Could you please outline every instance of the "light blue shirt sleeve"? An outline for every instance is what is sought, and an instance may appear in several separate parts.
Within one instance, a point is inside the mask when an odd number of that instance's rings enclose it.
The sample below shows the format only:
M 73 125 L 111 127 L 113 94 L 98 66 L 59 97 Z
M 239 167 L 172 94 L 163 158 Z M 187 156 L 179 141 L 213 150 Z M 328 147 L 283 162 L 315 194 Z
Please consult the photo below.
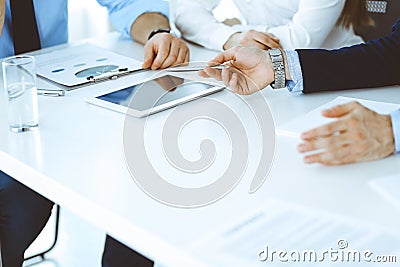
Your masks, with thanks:
M 289 72 L 292 79 L 292 80 L 288 81 L 287 86 L 287 90 L 288 88 L 289 92 L 296 93 L 302 93 L 303 89 L 303 77 L 298 53 L 296 51 L 286 50 L 285 51 Z
M 110 19 L 114 27 L 127 38 L 130 38 L 130 30 L 133 23 L 141 14 L 148 12 L 157 12 L 169 17 L 169 6 L 168 1 L 164 0 L 97 0 L 100 5 L 107 7 L 109 13 Z
M 49 1 L 37 0 L 33 0 L 38 30 L 42 48 L 44 48 L 68 42 L 68 0 L 53 0 Z M 10 0 L 7 0 L 5 10 L 5 18 L 3 31 L 0 37 L 0 58 L 8 57 L 14 54 L 13 42 L 11 25 L 12 25 L 11 17 Z
M 390 113 L 391 117 L 392 126 L 394 137 L 395 147 L 396 153 L 399 153 L 400 151 L 400 109 L 398 109 Z

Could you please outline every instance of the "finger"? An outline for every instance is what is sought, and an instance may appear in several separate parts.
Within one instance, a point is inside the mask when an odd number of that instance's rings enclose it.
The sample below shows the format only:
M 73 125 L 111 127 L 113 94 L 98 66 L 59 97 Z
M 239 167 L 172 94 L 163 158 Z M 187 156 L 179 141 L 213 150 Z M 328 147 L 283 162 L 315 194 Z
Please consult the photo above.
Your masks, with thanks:
M 326 152 L 322 153 L 319 153 L 305 156 L 303 159 L 303 162 L 307 164 L 321 163 L 322 161 L 322 159 L 326 153 Z
M 183 62 L 187 63 L 190 62 L 190 51 L 187 47 L 185 50 L 186 50 L 185 53 L 186 57 L 185 55 L 185 61 Z
M 180 49 L 179 44 L 173 41 L 171 44 L 169 53 L 167 57 L 164 61 L 160 67 L 161 68 L 163 69 L 178 63 L 177 60 L 179 52 Z
M 233 61 L 236 60 L 235 52 L 234 48 L 232 48 L 230 49 L 225 51 L 216 56 L 215 58 L 209 61 L 209 66 L 214 66 L 225 63 L 226 62 L 233 60 Z
M 262 35 L 264 34 L 253 30 L 251 30 L 247 32 L 245 36 L 241 41 L 240 39 L 240 45 L 244 46 L 255 47 L 265 50 L 270 48 L 257 40 L 257 35 L 259 39 L 261 34 Z
M 280 47 L 279 41 L 275 41 L 272 37 L 267 34 L 259 32 L 257 32 L 256 34 L 255 32 L 254 38 L 256 41 L 270 48 L 276 48 Z
M 324 149 L 332 149 L 347 145 L 351 142 L 346 134 L 342 134 L 342 135 L 326 137 L 324 138 L 319 138 L 310 140 L 298 145 L 297 149 L 299 153 L 304 153 L 317 150 Z
M 253 39 L 249 40 L 243 41 L 242 40 L 241 45 L 245 46 L 256 47 L 263 50 L 267 50 L 269 48 L 268 46 L 263 44 L 264 43 L 259 42 L 255 39 Z
M 280 41 L 280 39 L 274 35 L 270 33 L 268 34 L 275 42 L 279 43 Z
M 328 136 L 339 132 L 343 132 L 346 130 L 347 126 L 345 120 L 339 120 L 334 122 L 326 124 L 322 126 L 303 133 L 301 134 L 301 138 L 306 141 L 309 140 Z
M 225 68 L 227 69 L 222 69 L 221 74 L 222 81 L 223 81 L 226 86 L 229 86 L 230 80 L 230 78 L 232 74 L 229 70 L 230 69 Z M 233 89 L 232 87 L 231 89 Z
M 210 78 L 210 77 L 204 70 L 200 70 L 199 72 L 198 70 L 198 75 L 204 78 Z
M 145 69 L 150 68 L 154 60 L 156 54 L 154 49 L 152 43 L 148 43 L 144 48 L 144 61 L 142 65 L 142 68 Z
M 324 110 L 322 113 L 323 116 L 332 118 L 337 117 L 341 117 L 348 114 L 349 113 L 355 109 L 360 107 L 361 106 L 358 102 L 354 101 L 344 104 L 335 106 L 329 109 Z
M 217 80 L 222 81 L 222 77 L 221 70 L 215 69 L 210 67 L 206 67 L 204 70 L 204 72 L 209 76 L 207 77 L 211 77 Z
M 176 62 L 178 64 L 182 64 L 188 62 L 188 60 L 186 60 L 188 52 L 188 50 L 186 49 L 181 48 L 180 50 L 179 48 L 179 50 Z
M 162 66 L 163 62 L 167 59 L 170 52 L 170 48 L 171 44 L 170 42 L 161 42 L 161 44 L 159 46 L 157 54 L 155 59 L 151 67 L 154 70 L 158 69 Z
M 351 157 L 345 156 L 352 152 L 351 151 L 351 146 L 344 146 L 324 152 L 306 156 L 304 158 L 304 162 L 308 164 L 315 163 L 321 163 L 321 164 L 330 166 L 333 165 L 340 165 L 344 164 L 353 163 L 357 161 L 353 158 L 355 157 Z

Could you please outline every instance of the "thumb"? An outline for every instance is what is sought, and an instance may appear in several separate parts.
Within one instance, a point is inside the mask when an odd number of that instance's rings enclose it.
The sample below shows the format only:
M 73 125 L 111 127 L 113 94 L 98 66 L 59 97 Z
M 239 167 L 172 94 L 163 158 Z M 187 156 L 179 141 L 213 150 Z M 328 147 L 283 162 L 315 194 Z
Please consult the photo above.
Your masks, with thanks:
M 322 115 L 325 117 L 331 118 L 335 118 L 344 116 L 351 112 L 355 109 L 361 105 L 357 102 L 355 101 L 344 104 L 340 105 L 338 105 L 333 107 L 322 111 Z

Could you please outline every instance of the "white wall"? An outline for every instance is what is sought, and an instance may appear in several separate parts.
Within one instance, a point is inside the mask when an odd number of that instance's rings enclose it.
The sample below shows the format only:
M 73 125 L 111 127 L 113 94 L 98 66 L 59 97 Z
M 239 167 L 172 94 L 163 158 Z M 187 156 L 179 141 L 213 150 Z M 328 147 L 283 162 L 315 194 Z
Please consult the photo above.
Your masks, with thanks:
M 217 19 L 221 21 L 222 21 L 227 18 L 236 18 L 240 19 L 240 14 L 233 2 L 232 0 L 222 0 L 219 6 L 215 9 L 214 14 Z
M 107 10 L 98 4 L 96 0 L 69 0 L 69 41 L 72 42 L 91 37 L 98 35 L 101 35 L 113 30 L 108 18 Z M 214 12 L 215 16 L 220 20 L 227 18 L 240 17 L 239 13 L 234 5 L 233 6 L 232 0 L 222 0 L 220 5 Z
M 108 16 L 106 8 L 99 5 L 96 0 L 69 0 L 69 41 L 72 42 L 82 39 L 104 34 L 112 30 L 112 28 L 109 22 Z

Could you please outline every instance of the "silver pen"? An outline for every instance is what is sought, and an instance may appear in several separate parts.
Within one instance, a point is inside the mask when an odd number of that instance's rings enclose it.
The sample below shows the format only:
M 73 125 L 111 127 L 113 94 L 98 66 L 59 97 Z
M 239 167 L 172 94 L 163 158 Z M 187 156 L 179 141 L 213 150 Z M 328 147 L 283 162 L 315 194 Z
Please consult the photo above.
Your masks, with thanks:
M 229 66 L 222 64 L 218 65 L 212 66 L 207 65 L 197 66 L 179 66 L 167 68 L 166 71 L 173 72 L 191 72 L 203 70 L 205 67 L 209 67 L 215 69 L 221 70 L 225 68 L 229 68 Z
M 65 90 L 61 89 L 46 89 L 38 88 L 37 90 L 37 94 L 40 95 L 46 96 L 57 97 L 65 96 Z

